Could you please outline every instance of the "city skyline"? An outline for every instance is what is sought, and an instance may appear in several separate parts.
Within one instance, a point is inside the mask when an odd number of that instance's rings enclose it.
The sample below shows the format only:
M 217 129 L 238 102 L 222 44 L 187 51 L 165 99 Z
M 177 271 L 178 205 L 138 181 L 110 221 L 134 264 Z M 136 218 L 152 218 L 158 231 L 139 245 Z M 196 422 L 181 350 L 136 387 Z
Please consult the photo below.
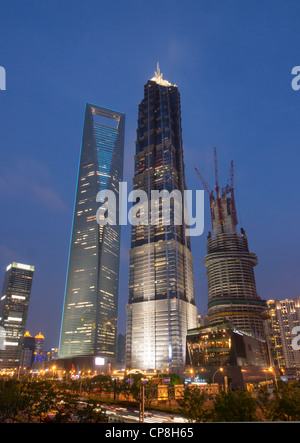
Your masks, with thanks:
M 113 23 L 106 19 L 113 16 L 113 6 L 90 8 L 68 8 L 55 2 L 50 7 L 32 2 L 16 11 L 13 5 L 7 5 L 0 20 L 3 45 L 1 64 L 6 70 L 6 91 L 0 91 L 2 161 L 0 168 L 1 220 L 0 267 L 4 279 L 5 267 L 11 262 L 32 263 L 36 268 L 26 329 L 35 334 L 41 331 L 51 347 L 58 345 L 76 177 L 82 127 L 82 114 L 86 101 L 122 111 L 127 115 L 124 178 L 130 186 L 134 168 L 133 160 L 136 124 L 136 106 L 139 102 L 141 89 L 159 62 L 165 77 L 181 89 L 183 132 L 187 186 L 191 189 L 202 189 L 193 167 L 198 167 L 209 183 L 214 183 L 211 160 L 213 147 L 217 147 L 220 158 L 220 177 L 227 180 L 229 160 L 234 159 L 238 191 L 236 200 L 240 216 L 239 226 L 246 229 L 251 247 L 260 259 L 255 271 L 258 293 L 263 299 L 292 298 L 298 295 L 299 240 L 289 225 L 292 216 L 297 219 L 300 211 L 294 203 L 297 198 L 297 179 L 299 93 L 291 88 L 291 69 L 300 63 L 294 37 L 297 33 L 299 5 L 267 2 L 262 5 L 234 2 L 229 6 L 204 1 L 193 3 L 191 10 L 177 2 L 155 3 L 146 20 L 137 1 L 125 6 L 120 4 Z M 200 313 L 205 313 L 208 296 L 204 264 L 207 232 L 211 229 L 207 198 L 205 204 L 205 232 L 191 243 L 194 263 L 196 304 Z M 120 293 L 119 304 L 120 332 L 125 333 L 125 307 L 128 295 L 130 228 L 122 228 Z M 163 23 L 164 12 L 170 16 L 165 37 L 159 31 Z M 91 48 L 96 41 L 100 42 L 97 54 Z M 137 55 L 140 50 L 143 54 L 143 63 Z M 101 26 L 94 26 L 100 18 Z M 143 33 L 145 26 L 150 36 Z M 126 32 L 132 24 L 132 33 Z M 157 7 L 161 14 L 154 14 Z

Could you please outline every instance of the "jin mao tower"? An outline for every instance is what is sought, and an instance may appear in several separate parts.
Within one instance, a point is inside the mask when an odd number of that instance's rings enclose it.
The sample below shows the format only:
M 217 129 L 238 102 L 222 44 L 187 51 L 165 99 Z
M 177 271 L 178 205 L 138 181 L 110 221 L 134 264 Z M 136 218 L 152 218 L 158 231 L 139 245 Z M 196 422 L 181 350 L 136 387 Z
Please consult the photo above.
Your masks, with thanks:
M 187 330 L 196 326 L 197 312 L 194 298 L 193 261 L 190 244 L 190 239 L 186 234 L 186 224 L 174 224 L 174 203 L 170 205 L 170 224 L 162 223 L 162 205 L 158 206 L 160 218 L 157 224 L 151 223 L 151 191 L 180 191 L 183 196 L 186 187 L 184 170 L 180 94 L 177 86 L 173 85 L 163 78 L 158 65 L 156 74 L 144 87 L 144 97 L 139 105 L 135 159 L 135 171 L 132 189 L 146 192 L 148 199 L 148 223 L 132 225 L 131 237 L 129 287 L 129 301 L 127 307 L 126 357 L 127 367 L 135 368 L 177 371 L 185 364 L 186 335 Z

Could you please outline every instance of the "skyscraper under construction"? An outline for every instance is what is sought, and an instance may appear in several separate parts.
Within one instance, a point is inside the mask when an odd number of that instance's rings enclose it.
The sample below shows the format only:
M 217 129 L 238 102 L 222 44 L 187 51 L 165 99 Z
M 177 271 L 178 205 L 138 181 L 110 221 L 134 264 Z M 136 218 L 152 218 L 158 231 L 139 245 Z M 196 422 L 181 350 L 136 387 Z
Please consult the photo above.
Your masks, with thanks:
M 261 299 L 257 293 L 254 272 L 254 267 L 257 263 L 257 256 L 249 251 L 247 238 L 244 229 L 237 233 L 237 214 L 235 202 L 233 175 L 233 165 L 231 161 L 231 177 L 230 184 L 220 192 L 218 180 L 217 158 L 215 149 L 215 171 L 216 179 L 215 192 L 211 191 L 200 173 L 196 168 L 197 173 L 209 195 L 210 203 L 210 212 L 213 232 L 209 232 L 207 242 L 207 254 L 204 262 L 207 270 L 208 284 L 208 309 L 204 325 L 187 332 L 187 347 L 188 351 L 186 375 L 192 373 L 196 382 L 214 382 L 226 385 L 229 381 L 231 389 L 245 389 L 249 383 L 256 384 L 266 380 L 266 370 L 269 374 L 269 378 L 276 379 L 276 372 L 269 366 L 273 364 L 266 334 L 267 305 L 265 301 Z
M 157 224 L 150 224 L 151 210 L 148 211 L 148 223 L 132 226 L 130 256 L 129 299 L 127 311 L 126 356 L 127 367 L 145 369 L 150 369 L 175 371 L 183 367 L 185 360 L 186 336 L 187 330 L 196 326 L 197 311 L 194 299 L 193 264 L 189 238 L 186 234 L 185 224 L 174 224 L 174 205 L 171 204 L 170 223 L 165 226 L 161 221 Z M 177 86 L 170 83 L 163 78 L 158 67 L 154 77 L 144 86 L 144 97 L 139 106 L 135 161 L 135 175 L 133 181 L 133 189 L 147 192 L 149 209 L 151 205 L 151 191 L 155 190 L 159 191 L 166 190 L 170 193 L 178 189 L 183 195 L 185 184 L 182 139 L 180 95 Z
M 213 235 L 209 233 L 207 241 L 207 254 L 205 258 L 205 265 L 207 270 L 208 286 L 208 313 L 207 320 L 209 325 L 216 325 L 228 320 L 233 327 L 257 337 L 264 337 L 264 323 L 266 308 L 266 302 L 260 298 L 257 292 L 253 267 L 257 265 L 257 256 L 253 253 L 249 252 L 248 243 L 245 231 L 237 232 L 237 214 L 235 202 L 233 178 L 233 162 L 231 162 L 231 173 L 230 184 L 220 192 L 219 188 L 217 162 L 215 149 L 215 169 L 216 179 L 215 194 L 209 190 L 198 170 L 197 172 L 209 193 Z

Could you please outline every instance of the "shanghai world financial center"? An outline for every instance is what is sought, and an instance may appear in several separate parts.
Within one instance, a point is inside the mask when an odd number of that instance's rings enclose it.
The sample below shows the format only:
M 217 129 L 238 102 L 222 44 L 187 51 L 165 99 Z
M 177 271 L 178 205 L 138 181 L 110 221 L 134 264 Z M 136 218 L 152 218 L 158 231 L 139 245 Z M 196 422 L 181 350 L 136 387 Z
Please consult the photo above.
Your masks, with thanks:
M 86 105 L 77 183 L 68 265 L 60 339 L 59 358 L 68 358 L 76 356 L 115 357 L 118 306 L 120 234 L 120 224 L 100 226 L 96 220 L 96 215 L 99 205 L 96 201 L 97 192 L 108 190 L 113 191 L 118 197 L 119 182 L 122 182 L 125 115 L 121 113 L 87 103 Z

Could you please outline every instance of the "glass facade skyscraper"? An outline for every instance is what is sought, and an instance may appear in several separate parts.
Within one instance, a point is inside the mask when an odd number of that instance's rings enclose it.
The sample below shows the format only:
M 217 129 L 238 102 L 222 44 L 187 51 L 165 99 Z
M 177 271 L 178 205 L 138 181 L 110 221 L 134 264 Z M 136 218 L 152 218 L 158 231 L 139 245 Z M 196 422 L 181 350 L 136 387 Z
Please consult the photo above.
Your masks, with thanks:
M 11 369 L 18 368 L 20 361 L 25 330 L 34 272 L 34 266 L 13 262 L 6 269 L 0 303 L 0 319 L 1 335 L 0 358 L 0 368 Z
M 59 350 L 59 358 L 67 358 L 77 356 L 107 356 L 115 357 L 117 324 L 119 273 L 120 233 L 120 223 L 113 225 L 107 224 L 103 226 L 97 223 L 96 214 L 99 207 L 96 197 L 99 191 L 112 190 L 118 199 L 119 185 L 123 177 L 125 114 L 87 103 L 86 106 L 79 167 L 67 274 Z
M 132 226 L 131 239 L 129 285 L 129 300 L 127 308 L 126 357 L 127 367 L 145 369 L 168 370 L 175 371 L 183 367 L 185 360 L 187 330 L 197 326 L 197 312 L 194 299 L 193 262 L 190 246 L 190 239 L 186 234 L 185 224 L 176 225 L 174 221 L 174 201 L 170 206 L 170 223 L 166 225 L 162 223 L 162 205 L 159 206 L 160 223 L 151 224 L 151 192 L 165 190 L 170 193 L 177 190 L 183 194 L 186 187 L 185 183 L 182 138 L 180 96 L 177 86 L 163 79 L 158 67 L 154 77 L 144 86 L 144 97 L 139 106 L 135 161 L 135 172 L 132 189 L 146 192 L 148 199 L 148 223 Z

